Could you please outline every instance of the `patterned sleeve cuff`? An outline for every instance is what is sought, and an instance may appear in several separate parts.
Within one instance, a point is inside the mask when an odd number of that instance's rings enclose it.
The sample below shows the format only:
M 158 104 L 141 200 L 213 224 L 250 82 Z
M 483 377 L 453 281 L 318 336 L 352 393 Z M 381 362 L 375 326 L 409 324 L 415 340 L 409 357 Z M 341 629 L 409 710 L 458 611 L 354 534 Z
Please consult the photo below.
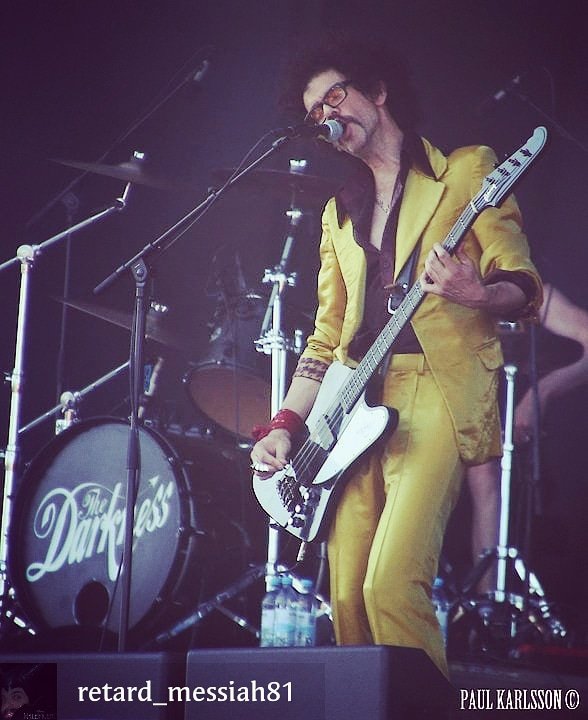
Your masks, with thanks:
M 296 377 L 303 377 L 314 380 L 318 382 L 321 382 L 328 368 L 328 364 L 320 360 L 307 357 L 301 357 L 298 363 L 293 376 Z

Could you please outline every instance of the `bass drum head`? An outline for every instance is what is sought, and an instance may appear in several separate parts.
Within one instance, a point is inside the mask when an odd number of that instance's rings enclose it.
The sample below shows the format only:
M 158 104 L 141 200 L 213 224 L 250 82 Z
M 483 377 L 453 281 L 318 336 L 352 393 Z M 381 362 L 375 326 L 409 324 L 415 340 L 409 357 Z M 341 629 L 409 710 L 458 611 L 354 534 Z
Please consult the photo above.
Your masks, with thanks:
M 74 425 L 50 442 L 32 462 L 19 484 L 15 505 L 10 550 L 10 577 L 23 608 L 37 629 L 44 630 L 70 626 L 103 629 L 116 632 L 119 626 L 122 583 L 118 576 L 124 540 L 127 451 L 129 425 L 125 421 L 109 418 L 98 418 Z M 180 587 L 188 575 L 192 601 L 198 599 L 200 580 L 196 561 L 196 517 L 186 478 L 174 453 L 164 440 L 151 430 L 139 428 L 141 471 L 135 509 L 129 623 L 129 630 L 138 632 L 157 624 L 158 615 L 176 603 Z
M 268 301 L 257 294 L 250 292 L 241 295 L 226 306 L 217 308 L 206 354 L 183 378 L 189 395 L 195 406 L 219 427 L 239 437 L 248 438 L 254 424 L 269 421 L 271 400 L 270 369 L 270 357 L 256 350 L 255 339 L 259 336 Z

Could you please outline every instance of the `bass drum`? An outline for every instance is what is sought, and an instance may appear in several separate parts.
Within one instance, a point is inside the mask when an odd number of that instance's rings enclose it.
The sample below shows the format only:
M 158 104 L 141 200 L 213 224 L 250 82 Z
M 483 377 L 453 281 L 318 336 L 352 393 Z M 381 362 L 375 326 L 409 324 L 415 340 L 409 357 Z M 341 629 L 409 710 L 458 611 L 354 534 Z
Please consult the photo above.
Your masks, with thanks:
M 36 630 L 48 630 L 64 627 L 118 632 L 122 584 L 118 575 L 122 555 L 125 520 L 126 464 L 129 427 L 127 422 L 111 418 L 97 418 L 73 425 L 49 443 L 32 462 L 20 483 L 15 504 L 10 556 L 10 575 L 19 599 Z M 129 638 L 146 639 L 145 631 L 161 627 L 163 621 L 172 622 L 201 600 L 203 538 L 199 530 L 199 521 L 187 478 L 177 456 L 165 440 L 151 430 L 140 428 L 141 471 L 135 511 L 129 629 Z

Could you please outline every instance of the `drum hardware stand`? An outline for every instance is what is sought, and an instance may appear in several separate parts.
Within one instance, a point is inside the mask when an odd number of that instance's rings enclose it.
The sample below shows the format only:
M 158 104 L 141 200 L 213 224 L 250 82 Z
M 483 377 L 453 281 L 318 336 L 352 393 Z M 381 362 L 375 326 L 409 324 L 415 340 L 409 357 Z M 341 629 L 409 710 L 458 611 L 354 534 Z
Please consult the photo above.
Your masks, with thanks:
M 291 210 L 285 211 L 290 220 L 290 231 L 285 240 L 280 263 L 272 270 L 265 269 L 263 283 L 274 283 L 260 337 L 255 343 L 257 351 L 272 355 L 271 388 L 271 417 L 279 411 L 286 391 L 287 352 L 293 352 L 299 356 L 303 348 L 303 332 L 297 328 L 294 333 L 294 341 L 285 338 L 282 328 L 282 294 L 287 286 L 295 286 L 297 281 L 297 273 L 286 274 L 286 270 L 293 247 L 296 232 L 304 213 L 295 207 L 293 197 Z M 269 578 L 284 569 L 278 565 L 279 551 L 279 526 L 271 519 L 268 525 L 268 548 L 265 575 L 266 589 L 269 589 Z M 316 585 L 317 591 L 321 584 L 326 562 L 326 545 L 323 541 L 320 546 L 320 562 Z M 295 562 L 300 563 L 305 558 L 307 543 L 302 542 Z M 290 160 L 291 171 L 298 172 L 297 168 L 306 166 L 305 161 Z M 271 328 L 267 326 L 271 314 Z M 316 599 L 323 599 L 315 591 Z
M 264 284 L 273 284 L 271 293 L 261 329 L 260 338 L 255 341 L 256 351 L 271 355 L 271 417 L 278 411 L 284 398 L 286 390 L 286 364 L 287 352 L 292 351 L 299 355 L 302 348 L 302 330 L 296 330 L 293 343 L 284 336 L 281 322 L 283 311 L 282 296 L 286 287 L 295 287 L 297 282 L 297 272 L 286 274 L 285 269 L 287 265 L 294 241 L 294 231 L 297 227 L 303 214 L 299 209 L 291 209 L 285 213 L 290 219 L 292 231 L 286 238 L 282 255 L 279 264 L 272 269 L 266 268 L 262 280 Z
M 553 615 L 543 589 L 535 573 L 528 569 L 526 562 L 518 549 L 508 544 L 512 463 L 514 447 L 513 436 L 514 414 L 514 395 L 515 377 L 518 370 L 515 364 L 504 364 L 504 370 L 506 381 L 506 399 L 503 453 L 501 464 L 501 496 L 498 546 L 487 550 L 481 555 L 481 559 L 466 580 L 462 589 L 462 594 L 467 596 L 490 567 L 493 561 L 497 559 L 497 569 L 496 590 L 489 594 L 491 601 L 466 600 L 465 605 L 474 608 L 479 607 L 485 625 L 492 625 L 493 605 L 505 607 L 511 606 L 509 634 L 511 640 L 515 640 L 518 630 L 517 623 L 523 616 L 544 635 L 556 640 L 563 640 L 567 635 L 567 630 L 561 621 Z M 510 564 L 524 585 L 524 592 L 522 596 L 507 592 L 507 569 Z
M 280 261 L 273 269 L 266 269 L 263 278 L 263 283 L 272 283 L 273 285 L 259 339 L 255 341 L 256 349 L 260 352 L 271 355 L 271 403 L 270 418 L 280 410 L 286 391 L 287 352 L 292 351 L 299 355 L 302 350 L 302 331 L 296 331 L 294 343 L 286 339 L 282 330 L 282 317 L 283 313 L 282 296 L 287 286 L 294 287 L 297 281 L 296 272 L 285 273 L 291 255 L 297 230 L 303 215 L 301 210 L 291 207 L 286 213 L 290 220 L 290 228 L 285 240 Z M 268 541 L 266 571 L 266 586 L 269 590 L 269 578 L 276 574 L 279 555 L 279 526 L 270 518 L 268 525 Z
M 49 410 L 26 425 L 19 430 L 19 436 L 20 436 L 59 413 L 64 414 L 64 420 L 56 419 L 56 434 L 57 434 L 79 420 L 78 415 L 79 406 L 86 396 L 127 369 L 129 365 L 128 359 L 127 361 L 84 388 L 79 391 L 66 391 L 61 394 L 60 403 Z
M 125 209 L 131 183 L 127 183 L 121 197 L 105 208 L 88 218 L 46 240 L 39 245 L 23 245 L 18 248 L 16 256 L 0 265 L 0 271 L 20 263 L 21 275 L 17 321 L 14 367 L 9 379 L 11 386 L 11 396 L 8 437 L 5 455 L 5 469 L 2 502 L 2 516 L 0 524 L 0 622 L 7 601 L 13 594 L 9 585 L 8 574 L 8 561 L 13 498 L 16 490 L 20 450 L 19 442 L 22 395 L 25 383 L 24 378 L 24 361 L 26 330 L 29 307 L 30 282 L 35 260 L 41 253 L 60 241 L 112 214 Z
M 271 373 L 271 418 L 279 411 L 286 393 L 287 352 L 293 352 L 299 356 L 303 349 L 303 332 L 298 329 L 294 331 L 294 342 L 285 338 L 282 328 L 282 295 L 287 285 L 295 287 L 297 280 L 297 272 L 286 274 L 286 270 L 291 254 L 300 222 L 304 215 L 303 211 L 296 208 L 295 191 L 292 191 L 291 208 L 285 212 L 290 221 L 290 228 L 285 240 L 280 261 L 272 270 L 265 269 L 263 283 L 274 283 L 262 326 L 259 340 L 255 340 L 256 350 L 272 355 Z M 269 578 L 284 569 L 278 565 L 279 551 L 279 526 L 270 518 L 268 525 L 268 545 L 265 578 L 267 591 L 270 587 Z M 326 544 L 322 542 L 320 548 L 320 562 L 315 594 L 320 586 L 326 562 Z M 303 173 L 306 169 L 307 161 L 290 159 L 290 173 Z M 306 553 L 307 543 L 302 542 L 295 563 L 301 563 Z

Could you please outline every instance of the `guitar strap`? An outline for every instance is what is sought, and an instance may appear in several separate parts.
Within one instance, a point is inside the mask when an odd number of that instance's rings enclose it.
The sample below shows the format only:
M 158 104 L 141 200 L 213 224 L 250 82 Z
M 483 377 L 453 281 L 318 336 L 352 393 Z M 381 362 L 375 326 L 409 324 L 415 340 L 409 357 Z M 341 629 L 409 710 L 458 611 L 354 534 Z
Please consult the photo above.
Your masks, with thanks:
M 392 315 L 399 306 L 410 289 L 412 276 L 421 245 L 421 240 L 419 239 L 397 277 L 393 286 L 391 287 L 388 299 L 388 312 Z M 381 363 L 378 371 L 382 379 L 384 377 L 388 369 L 393 350 L 392 346 Z

